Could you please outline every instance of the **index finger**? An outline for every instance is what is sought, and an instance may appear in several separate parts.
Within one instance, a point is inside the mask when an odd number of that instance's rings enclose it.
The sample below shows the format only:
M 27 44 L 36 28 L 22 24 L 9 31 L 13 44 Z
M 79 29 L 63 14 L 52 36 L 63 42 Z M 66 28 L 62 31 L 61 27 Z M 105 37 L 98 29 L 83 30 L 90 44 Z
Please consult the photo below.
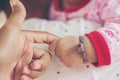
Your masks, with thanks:
M 50 44 L 56 40 L 60 38 L 59 37 L 53 34 L 47 32 L 39 31 L 23 31 L 23 33 L 24 33 L 26 37 L 30 38 L 34 43 L 45 43 Z

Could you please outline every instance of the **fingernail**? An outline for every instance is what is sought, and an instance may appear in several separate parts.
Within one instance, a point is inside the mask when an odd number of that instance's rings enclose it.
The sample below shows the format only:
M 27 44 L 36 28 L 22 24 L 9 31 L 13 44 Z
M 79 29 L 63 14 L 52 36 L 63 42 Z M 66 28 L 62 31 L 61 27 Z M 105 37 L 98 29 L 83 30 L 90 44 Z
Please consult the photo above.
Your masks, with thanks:
M 13 6 L 16 5 L 18 0 L 10 0 L 10 4 Z
M 10 0 L 10 2 L 9 2 L 12 9 L 13 11 L 13 7 L 17 4 L 17 0 Z
M 37 64 L 32 68 L 35 69 L 39 69 L 43 66 L 41 64 Z
M 19 79 L 22 80 L 27 80 L 29 79 L 25 76 L 23 76 Z
M 27 67 L 25 67 L 23 71 L 23 73 L 29 74 L 30 73 L 30 69 Z

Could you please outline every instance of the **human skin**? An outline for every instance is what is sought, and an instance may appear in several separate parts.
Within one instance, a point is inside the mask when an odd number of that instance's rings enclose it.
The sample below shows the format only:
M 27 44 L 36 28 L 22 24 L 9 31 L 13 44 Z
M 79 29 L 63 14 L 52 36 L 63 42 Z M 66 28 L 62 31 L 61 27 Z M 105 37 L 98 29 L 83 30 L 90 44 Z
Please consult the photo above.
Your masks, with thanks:
M 25 19 L 26 13 L 25 9 L 21 2 L 19 1 L 14 2 L 14 0 L 11 0 L 12 13 L 5 24 L 4 24 L 0 30 L 0 66 L 0 80 L 32 80 L 37 77 L 42 75 L 44 73 L 50 62 L 51 58 L 50 54 L 46 51 L 35 47 L 32 45 L 35 43 L 45 43 L 50 45 L 54 40 L 58 39 L 58 37 L 54 35 L 45 32 L 27 31 L 23 31 L 21 30 L 21 26 Z
M 82 64 L 83 64 L 83 60 L 81 55 L 76 52 L 76 47 L 79 43 L 79 37 L 77 36 L 66 36 L 64 37 L 59 40 L 55 42 L 51 45 L 51 47 L 52 45 L 51 50 L 55 51 L 56 56 L 62 61 L 60 62 L 63 62 L 66 66 L 71 68 L 76 67 Z M 97 59 L 95 51 L 93 46 L 91 42 L 87 36 L 83 36 L 84 38 L 84 44 L 85 52 L 87 55 L 88 59 L 88 63 L 97 63 Z

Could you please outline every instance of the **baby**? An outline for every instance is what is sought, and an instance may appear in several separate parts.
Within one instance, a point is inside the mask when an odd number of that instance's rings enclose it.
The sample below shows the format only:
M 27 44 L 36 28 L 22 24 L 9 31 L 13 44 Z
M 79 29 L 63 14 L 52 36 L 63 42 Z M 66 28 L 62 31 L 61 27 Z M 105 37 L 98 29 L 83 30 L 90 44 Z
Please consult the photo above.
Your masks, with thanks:
M 26 20 L 22 28 L 22 29 L 29 30 L 27 29 L 31 30 L 42 31 L 46 31 L 50 33 L 55 34 L 58 36 L 62 37 L 70 35 L 76 36 L 83 35 L 87 32 L 90 32 L 96 29 L 101 27 L 102 26 L 98 23 L 96 23 L 94 22 L 89 20 L 85 20 L 84 18 L 73 19 L 66 22 L 60 21 L 50 21 L 41 19 L 34 18 Z M 40 79 L 44 80 L 48 80 L 48 78 L 54 80 L 74 80 L 72 79 L 78 80 L 80 79 L 85 80 L 92 80 L 91 71 L 91 69 L 94 67 L 90 64 L 89 63 L 90 68 L 87 68 L 86 65 L 80 64 L 81 65 L 77 67 L 72 69 L 68 68 L 62 64 L 60 60 L 56 57 L 54 53 L 52 53 L 52 61 L 45 74 L 38 79 L 38 80 Z M 41 48 L 47 49 L 47 46 L 45 45 L 36 45 L 39 47 L 43 47 Z M 86 78 L 87 75 L 87 79 Z M 90 26 L 92 27 L 89 27 Z
M 120 39 L 119 34 L 120 28 L 119 30 L 120 22 L 120 11 L 119 13 L 120 8 L 119 3 L 120 5 L 120 0 L 53 0 L 49 11 L 49 19 L 54 20 L 65 21 L 61 23 L 63 23 L 73 19 L 80 18 L 84 18 L 101 24 L 102 27 L 98 27 L 96 31 L 96 29 L 94 30 L 90 33 L 86 31 L 86 35 L 85 36 L 82 32 L 85 28 L 84 26 L 71 26 L 74 27 L 67 31 L 67 28 L 63 28 L 62 26 L 60 28 L 64 29 L 63 32 L 60 32 L 61 36 L 64 31 L 65 31 L 66 34 L 71 35 L 78 34 L 76 33 L 78 30 L 79 35 L 83 36 L 84 40 L 84 44 L 85 50 L 86 53 L 88 58 L 88 62 L 93 64 L 96 66 L 102 66 L 104 67 L 96 68 L 92 68 L 92 74 L 93 78 L 89 79 L 90 80 L 94 79 L 95 80 L 119 80 L 120 78 L 118 77 L 119 73 L 119 68 L 115 68 L 119 66 L 119 62 L 116 62 L 120 60 L 119 55 L 120 57 L 119 52 L 120 47 L 119 43 Z M 81 64 L 83 60 L 81 55 L 80 57 L 74 50 L 74 46 L 75 48 L 79 42 L 79 37 L 77 36 L 68 36 L 70 37 L 65 37 L 58 41 L 57 42 L 57 43 L 54 49 L 56 54 L 65 65 L 70 67 L 73 66 L 77 66 Z M 87 27 L 88 28 L 92 29 L 92 24 L 91 26 Z M 113 75 L 109 73 L 113 72 L 114 71 Z M 107 78 L 106 76 L 110 76 L 110 75 L 112 76 Z M 78 29 L 74 31 L 74 29 L 73 28 L 74 28 Z M 72 76 L 71 78 L 68 78 L 73 80 Z M 77 23 L 74 22 L 72 25 Z M 52 29 L 50 26 L 49 30 Z M 73 34 L 68 34 L 68 32 L 71 33 Z M 78 27 L 80 28 L 80 29 L 75 28 Z M 105 66 L 105 65 L 109 65 L 110 66 Z M 71 71 L 71 72 L 72 73 L 75 71 Z M 57 33 L 60 31 L 56 31 Z M 68 72 L 69 74 L 70 74 L 70 72 Z M 74 75 L 75 74 L 71 74 L 72 75 Z M 63 77 L 62 80 L 64 80 Z M 67 24 L 69 23 L 64 23 Z M 87 79 L 82 79 L 85 80 Z M 70 44 L 71 42 L 71 46 Z

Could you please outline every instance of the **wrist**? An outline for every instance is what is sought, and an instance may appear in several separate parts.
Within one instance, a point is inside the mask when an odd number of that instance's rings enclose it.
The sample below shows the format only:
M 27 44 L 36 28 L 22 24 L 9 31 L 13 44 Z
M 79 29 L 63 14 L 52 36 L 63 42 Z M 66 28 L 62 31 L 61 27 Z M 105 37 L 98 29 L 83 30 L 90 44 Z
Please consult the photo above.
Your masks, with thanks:
M 77 46 L 80 44 L 79 37 L 80 36 L 74 36 L 74 47 L 73 45 L 74 50 L 73 48 L 75 54 L 79 55 L 75 57 L 77 58 L 75 59 L 79 58 L 79 63 L 83 63 L 84 61 L 80 52 L 80 55 L 76 50 Z
M 97 63 L 97 59 L 95 50 L 90 40 L 87 36 L 84 36 L 84 45 L 86 54 L 87 54 L 89 64 L 90 63 Z
M 80 57 L 83 61 L 84 64 L 85 62 L 89 62 L 89 63 L 97 63 L 97 57 L 96 56 L 95 50 L 91 42 L 87 36 L 76 37 L 74 41 L 76 42 L 74 43 L 76 48 L 76 51 L 75 52 L 78 53 L 80 56 L 82 56 Z M 77 52 L 76 51 L 77 51 Z M 81 57 L 82 57 L 82 58 Z

